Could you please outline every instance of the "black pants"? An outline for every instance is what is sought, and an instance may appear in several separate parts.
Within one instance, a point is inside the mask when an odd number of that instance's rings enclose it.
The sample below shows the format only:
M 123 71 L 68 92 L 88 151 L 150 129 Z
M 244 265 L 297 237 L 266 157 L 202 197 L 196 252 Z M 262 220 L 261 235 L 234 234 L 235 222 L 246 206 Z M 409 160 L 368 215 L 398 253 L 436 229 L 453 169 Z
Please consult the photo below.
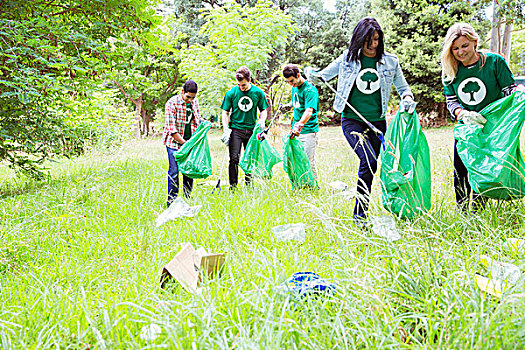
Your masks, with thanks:
M 253 130 L 246 130 L 236 129 L 232 128 L 229 143 L 229 158 L 230 156 L 229 165 L 229 180 L 230 186 L 235 187 L 238 183 L 238 167 L 240 160 L 241 145 L 245 150 L 247 145 L 247 144 L 253 133 Z M 246 184 L 250 184 L 251 180 L 251 174 L 245 174 L 245 180 Z
M 361 121 L 348 118 L 342 118 L 341 122 L 343 133 L 352 148 L 358 157 L 360 161 L 358 173 L 358 179 L 357 190 L 358 194 L 353 213 L 354 217 L 359 217 L 364 218 L 368 209 L 369 204 L 369 200 L 374 174 L 377 170 L 377 160 L 380 154 L 381 146 L 381 141 L 375 133 L 368 125 Z M 385 120 L 371 123 L 382 132 L 385 133 L 387 126 Z
M 470 184 L 468 180 L 468 171 L 460 157 L 457 150 L 457 140 L 455 140 L 454 145 L 454 156 L 453 160 L 454 166 L 454 183 L 455 197 L 457 206 L 464 210 L 468 210 L 468 204 L 470 199 L 471 191 L 473 198 L 473 209 L 476 210 L 484 207 L 487 201 L 487 197 L 482 196 L 482 195 L 472 191 Z

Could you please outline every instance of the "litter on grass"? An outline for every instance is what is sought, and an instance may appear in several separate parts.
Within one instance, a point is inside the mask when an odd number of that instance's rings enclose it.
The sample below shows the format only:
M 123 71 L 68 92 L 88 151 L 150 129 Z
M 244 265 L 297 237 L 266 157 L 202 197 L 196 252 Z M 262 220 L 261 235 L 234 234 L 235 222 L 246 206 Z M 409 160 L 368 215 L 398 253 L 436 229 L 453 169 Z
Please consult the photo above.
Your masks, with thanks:
M 501 298 L 505 290 L 505 287 L 502 281 L 492 279 L 481 275 L 475 274 L 475 279 L 477 284 L 481 291 L 492 295 L 496 297 Z
M 335 295 L 337 291 L 336 285 L 322 278 L 318 274 L 311 272 L 296 272 L 282 284 L 276 288 L 279 291 L 290 293 L 294 296 L 301 298 L 312 295 L 325 295 L 323 294 Z
M 375 234 L 386 239 L 391 242 L 399 240 L 401 236 L 398 230 L 397 230 L 395 221 L 392 217 L 386 216 L 380 217 L 371 217 L 370 219 L 372 230 Z
M 496 261 L 485 255 L 480 255 L 480 263 L 485 266 L 488 270 L 492 279 L 510 283 L 511 284 L 515 284 L 519 280 L 520 274 L 520 270 L 517 266 L 513 264 Z
M 162 331 L 161 327 L 156 324 L 152 323 L 150 324 L 142 327 L 140 335 L 140 338 L 145 341 L 154 341 L 162 332 Z
M 225 253 L 218 254 L 216 253 L 209 253 L 202 247 L 196 250 L 191 243 L 186 243 L 173 259 L 163 267 L 161 278 L 161 289 L 169 279 L 173 278 L 189 291 L 199 294 L 200 290 L 197 288 L 202 281 L 203 274 L 206 278 L 210 279 L 219 274 L 225 262 Z
M 513 285 L 520 279 L 520 269 L 515 265 L 494 260 L 487 256 L 481 254 L 480 259 L 480 263 L 486 267 L 489 272 L 489 278 L 478 274 L 475 275 L 475 279 L 478 286 L 483 292 L 490 294 L 499 298 L 501 298 L 508 286 Z
M 509 238 L 503 245 L 504 248 L 511 252 L 518 253 L 524 253 L 525 251 L 525 240 L 521 239 L 513 238 Z
M 348 190 L 349 186 L 345 183 L 341 181 L 332 181 L 334 182 L 330 182 L 329 185 L 331 188 L 337 191 L 343 191 Z
M 174 220 L 178 218 L 185 217 L 192 217 L 196 216 L 202 207 L 202 205 L 190 206 L 181 198 L 176 198 L 171 204 L 168 209 L 167 209 L 160 214 L 159 215 L 156 220 L 156 227 L 159 227 L 169 221 Z
M 302 222 L 297 224 L 289 224 L 277 226 L 271 228 L 272 233 L 274 234 L 277 239 L 285 241 L 288 240 L 297 240 L 301 242 L 305 242 L 305 226 Z

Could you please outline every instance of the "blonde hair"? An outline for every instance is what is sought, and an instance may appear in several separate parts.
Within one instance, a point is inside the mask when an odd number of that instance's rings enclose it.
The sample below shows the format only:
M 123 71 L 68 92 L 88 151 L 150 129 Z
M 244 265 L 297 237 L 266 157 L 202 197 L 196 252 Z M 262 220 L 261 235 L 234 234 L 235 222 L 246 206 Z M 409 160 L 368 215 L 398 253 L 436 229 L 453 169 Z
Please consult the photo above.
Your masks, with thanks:
M 477 44 L 479 41 L 479 36 L 471 25 L 467 23 L 456 23 L 449 28 L 445 38 L 441 55 L 442 75 L 442 80 L 444 84 L 450 84 L 454 79 L 458 70 L 458 62 L 451 52 L 452 46 L 455 40 L 462 36 L 466 37 L 468 40 L 476 42 L 476 52 L 477 50 Z M 482 61 L 481 67 L 485 64 L 486 56 L 482 53 L 480 53 Z

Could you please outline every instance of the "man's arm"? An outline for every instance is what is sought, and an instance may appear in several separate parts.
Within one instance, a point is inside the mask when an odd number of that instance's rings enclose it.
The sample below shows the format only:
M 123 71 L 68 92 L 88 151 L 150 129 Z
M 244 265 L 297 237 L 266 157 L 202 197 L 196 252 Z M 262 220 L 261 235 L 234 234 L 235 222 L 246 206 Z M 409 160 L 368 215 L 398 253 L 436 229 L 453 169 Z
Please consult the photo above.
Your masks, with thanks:
M 181 133 L 176 132 L 174 133 L 171 134 L 171 135 L 176 142 L 180 144 L 183 144 L 187 141 L 185 140 L 184 140 L 180 134 Z
M 311 117 L 314 109 L 310 107 L 306 109 L 301 118 L 298 122 L 295 123 L 293 128 L 291 132 L 292 136 L 292 138 L 300 135 L 302 129 Z
M 311 117 L 313 113 L 313 108 L 307 108 L 303 114 L 299 122 L 300 123 L 304 125 L 306 124 Z
M 262 111 L 261 110 L 259 117 L 259 126 L 264 130 L 268 113 L 267 109 L 266 109 Z
M 226 131 L 228 129 L 229 121 L 229 112 L 225 110 L 222 110 L 222 119 L 223 131 Z

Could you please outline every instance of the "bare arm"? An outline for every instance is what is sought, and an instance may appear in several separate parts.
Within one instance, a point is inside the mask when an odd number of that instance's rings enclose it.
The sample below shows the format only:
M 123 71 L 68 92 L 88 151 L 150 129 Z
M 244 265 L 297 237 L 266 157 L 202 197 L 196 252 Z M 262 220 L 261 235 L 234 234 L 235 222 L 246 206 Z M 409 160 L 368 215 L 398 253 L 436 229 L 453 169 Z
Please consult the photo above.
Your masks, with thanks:
M 224 132 L 228 127 L 229 123 L 229 112 L 224 110 L 222 110 L 222 123 Z
M 171 135 L 175 141 L 179 144 L 184 144 L 186 142 L 183 138 L 180 133 L 176 132 L 174 133 L 171 134 Z
M 306 124 L 311 117 L 313 113 L 313 108 L 307 108 L 303 114 L 300 120 L 299 119 L 299 123 L 304 124 L 302 125 Z
M 267 109 L 266 109 L 262 111 L 261 110 L 259 117 L 259 125 L 260 125 L 262 129 L 264 129 L 268 113 Z

